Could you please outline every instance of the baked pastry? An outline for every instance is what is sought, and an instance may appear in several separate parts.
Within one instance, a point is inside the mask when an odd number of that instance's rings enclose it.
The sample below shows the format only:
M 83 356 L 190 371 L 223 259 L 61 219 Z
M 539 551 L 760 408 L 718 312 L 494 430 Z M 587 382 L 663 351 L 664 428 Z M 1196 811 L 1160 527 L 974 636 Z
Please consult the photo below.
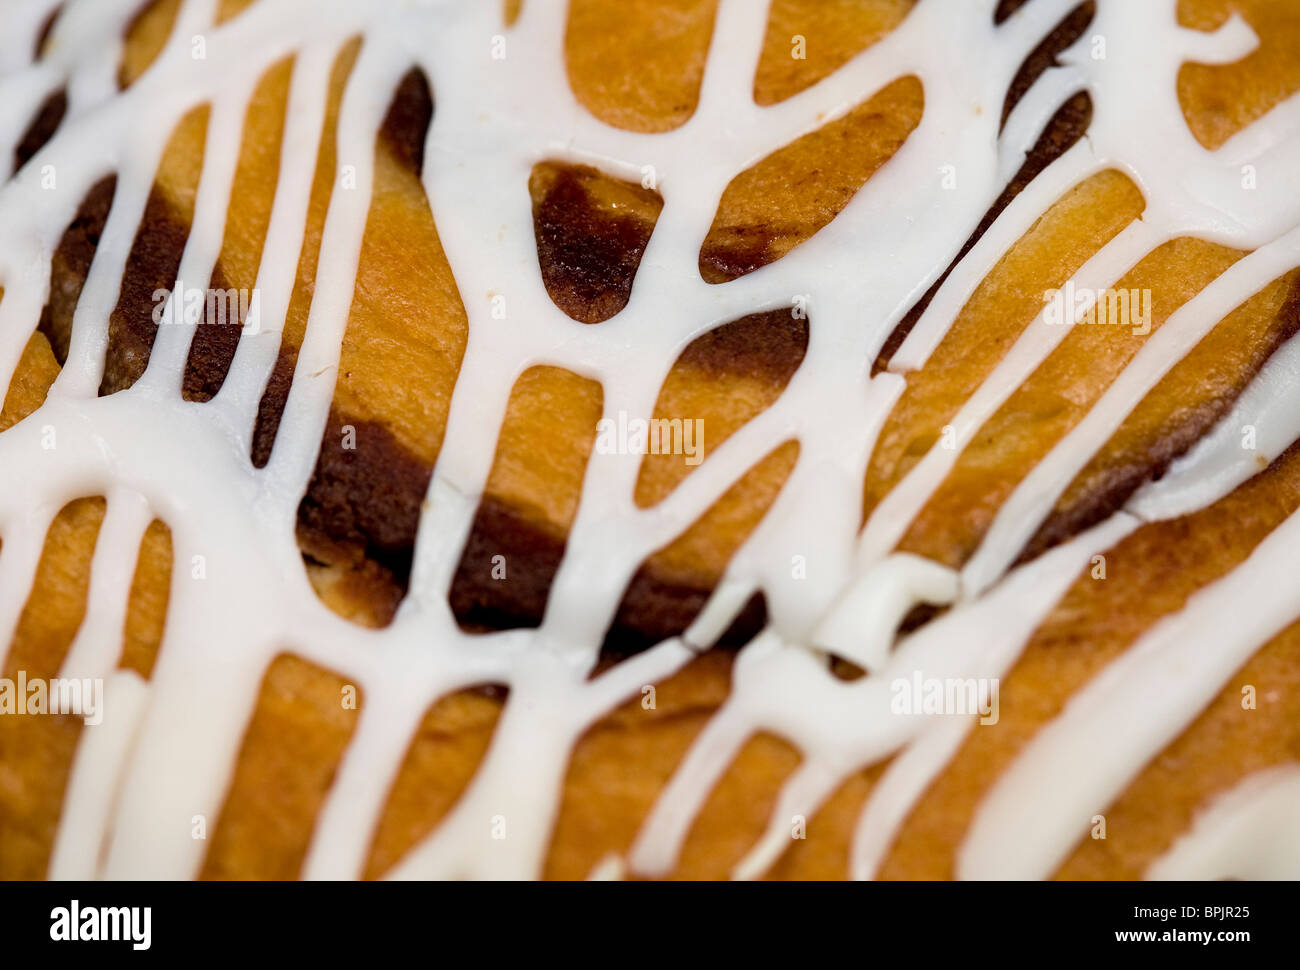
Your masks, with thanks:
M 962 0 L 589 0 L 426 4 L 282 0 L 79 4 L 29 0 L 12 10 L 0 50 L 13 174 L 0 192 L 0 468 L 0 642 L 6 643 L 0 716 L 0 876 L 41 877 L 1194 877 L 1300 876 L 1300 641 L 1292 577 L 1300 527 L 1300 342 L 1300 10 L 1289 0 Z

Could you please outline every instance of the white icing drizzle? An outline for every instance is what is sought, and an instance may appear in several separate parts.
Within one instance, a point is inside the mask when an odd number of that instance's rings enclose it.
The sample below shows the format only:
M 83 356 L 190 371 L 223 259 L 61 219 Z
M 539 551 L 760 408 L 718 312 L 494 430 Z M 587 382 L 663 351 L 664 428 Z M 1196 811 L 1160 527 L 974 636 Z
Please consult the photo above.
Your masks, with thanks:
M 1170 518 L 1210 505 L 1265 467 L 1300 438 L 1300 340 L 1293 338 L 1275 352 L 1218 425 L 1172 466 L 1159 481 L 1146 484 L 1128 503 L 1129 510 L 1148 521 Z M 1243 434 L 1248 427 L 1256 430 L 1256 449 L 1243 448 Z
M 1040 878 L 1050 875 L 1086 831 L 1151 759 L 1183 731 L 1258 648 L 1287 627 L 1300 613 L 1289 579 L 1300 569 L 1300 518 L 1297 514 L 1272 531 L 1240 566 L 1192 596 L 1183 610 L 1164 618 L 1069 700 L 1063 712 L 1034 736 L 1012 765 L 995 783 L 977 813 L 958 856 L 957 873 L 964 878 Z
M 979 550 L 962 571 L 963 588 L 970 596 L 978 593 L 1005 571 L 1074 477 L 1111 436 L 1141 399 L 1221 320 L 1239 304 L 1300 263 L 1300 231 L 1295 231 L 1241 259 L 1208 288 L 1180 308 L 1154 333 L 1079 424 L 1024 478 L 1010 498 L 1003 504 Z M 1260 415 L 1258 429 L 1267 435 L 1263 452 L 1241 448 L 1241 423 L 1226 421 L 1198 447 L 1198 452 L 1214 439 L 1216 454 L 1222 454 L 1222 435 L 1230 436 L 1238 454 L 1245 454 L 1249 462 L 1232 462 L 1232 469 L 1210 478 L 1204 465 L 1198 466 L 1202 501 L 1183 509 L 1189 511 L 1210 504 L 1276 457 L 1300 433 L 1300 417 L 1280 417 L 1272 421 Z M 1276 408 L 1281 397 L 1277 374 L 1297 352 L 1290 342 L 1268 362 L 1269 374 L 1261 373 L 1233 407 L 1237 414 L 1259 409 L 1266 402 Z M 1136 496 L 1129 508 L 1140 509 L 1151 505 L 1151 500 Z M 1163 481 L 1147 488 L 1167 491 L 1172 487 Z M 1240 474 L 1241 463 L 1250 465 L 1248 474 Z M 1200 463 L 1212 459 L 1187 456 Z
M 771 625 L 737 656 L 732 695 L 695 743 L 648 819 L 627 861 L 638 874 L 670 871 L 699 806 L 745 740 L 766 730 L 797 744 L 805 761 L 782 791 L 769 829 L 735 875 L 760 876 L 785 847 L 790 815 L 810 815 L 849 774 L 901 752 L 872 793 L 854 841 L 852 874 L 873 876 L 910 808 L 967 735 L 969 719 L 892 716 L 888 684 L 897 676 L 1000 677 L 1091 556 L 1137 526 L 1126 512 L 1004 576 L 1023 536 L 1136 401 L 1224 314 L 1295 262 L 1300 203 L 1289 182 L 1300 157 L 1300 99 L 1291 99 L 1216 152 L 1203 151 L 1184 126 L 1173 80 L 1182 61 L 1231 62 L 1252 50 L 1256 37 L 1236 15 L 1212 35 L 1177 27 L 1174 1 L 1100 0 L 1094 25 L 1024 97 L 998 136 L 999 107 L 1018 66 L 1076 0 L 1035 0 L 995 29 L 993 3 L 923 0 L 894 32 L 806 91 L 767 108 L 749 97 L 769 4 L 721 0 L 697 110 L 678 130 L 652 136 L 615 130 L 588 116 L 568 87 L 563 61 L 566 3 L 530 0 L 509 30 L 497 4 L 443 0 L 261 0 L 229 23 L 213 28 L 216 0 L 187 0 L 160 59 L 126 92 L 115 91 L 121 36 L 136 0 L 68 0 L 41 60 L 31 54 L 53 0 L 22 0 L 0 42 L 0 156 L 6 159 L 44 99 L 66 86 L 69 115 L 55 136 L 0 192 L 0 386 L 7 385 L 49 292 L 51 254 L 82 196 L 102 176 L 117 173 L 116 197 L 78 307 L 68 361 L 41 409 L 0 437 L 0 505 L 0 657 L 8 650 L 52 517 L 69 499 L 103 493 L 109 506 L 96 550 L 87 616 L 64 669 L 108 678 L 105 723 L 85 733 L 74 764 L 50 875 L 181 879 L 198 873 L 207 843 L 190 837 L 193 817 L 217 818 L 266 665 L 286 649 L 349 678 L 364 694 L 360 721 L 313 831 L 304 877 L 358 877 L 411 734 L 432 702 L 467 685 L 502 682 L 511 693 L 482 766 L 443 824 L 395 867 L 393 877 L 534 877 L 542 871 L 570 749 L 589 726 L 644 685 L 666 678 L 716 639 L 755 589 L 766 593 Z M 1184 234 L 1257 249 L 1167 322 L 1089 416 L 1022 485 L 963 574 L 890 551 L 960 454 L 936 448 L 883 502 L 858 538 L 863 478 L 875 439 L 910 370 L 921 367 L 999 256 L 1072 184 L 1113 166 L 1143 190 L 1147 211 L 1076 274 L 1077 286 L 1108 287 L 1153 247 Z M 311 476 L 332 396 L 371 195 L 374 137 L 398 80 L 414 65 L 427 73 L 438 104 L 426 144 L 424 183 L 469 319 L 469 340 L 418 535 L 409 595 L 387 630 L 360 630 L 325 610 L 309 586 L 294 537 L 295 510 Z M 445 598 L 487 478 L 514 377 L 535 363 L 555 364 L 602 381 L 605 413 L 649 416 L 667 371 L 688 341 L 724 321 L 782 305 L 808 293 L 812 320 L 807 357 L 778 402 L 717 448 L 664 502 L 643 511 L 632 503 L 638 456 L 594 454 L 541 628 L 469 637 L 457 628 Z M 1081 804 L 1104 804 L 1295 608 L 1257 573 L 1285 564 L 1289 522 L 1244 565 L 1145 638 L 1036 741 L 982 809 L 960 861 L 961 873 L 1047 874 L 1078 835 Z M 179 276 L 191 285 L 208 277 L 220 251 L 247 101 L 265 71 L 295 56 L 278 183 L 261 266 L 257 329 L 244 332 L 223 389 L 209 404 L 184 403 L 178 390 L 193 328 L 161 327 L 145 376 L 129 390 L 99 399 L 110 311 L 166 138 L 189 109 L 211 105 L 203 173 Z M 721 287 L 703 283 L 695 263 L 721 193 L 736 173 L 909 73 L 925 85 L 920 125 L 831 224 L 777 263 Z M 573 159 L 628 177 L 653 164 L 665 202 L 625 310 L 598 327 L 577 326 L 552 304 L 540 280 L 526 184 L 531 166 L 544 158 Z M 587 680 L 626 582 L 646 556 L 687 528 L 757 460 L 790 438 L 801 445 L 790 479 L 690 631 Z M 355 188 L 332 191 L 305 337 L 271 461 L 259 471 L 247 459 L 259 399 L 274 362 L 293 284 L 334 56 L 353 35 L 364 39 L 339 109 L 338 158 L 355 170 Z M 885 373 L 870 378 L 867 366 L 902 315 L 948 265 L 1060 103 L 1080 89 L 1095 103 L 1090 132 L 1020 193 L 948 277 Z M 114 668 L 136 549 L 152 516 L 171 526 L 175 563 L 165 638 L 150 682 Z M 1098 717 L 1113 715 L 1128 667 L 1163 669 L 1173 641 L 1197 641 L 1170 697 L 1045 794 Z M 1217 432 L 1132 508 L 1194 509 L 1242 479 Z M 963 444 L 1066 334 L 1034 322 L 953 421 Z M 1269 457 L 1300 429 L 1275 419 L 1291 347 L 1240 400 L 1233 415 L 1259 415 Z M 890 650 L 897 621 L 919 600 L 957 605 Z M 826 646 L 867 665 L 870 675 L 846 684 L 827 672 Z M 1239 167 L 1256 166 L 1259 190 L 1240 191 Z M 960 190 L 945 190 L 935 169 L 952 164 Z M 592 877 L 620 877 L 625 861 L 612 857 Z M 1088 56 L 1089 37 L 1108 41 L 1105 60 Z M 58 172 L 58 192 L 40 188 L 45 165 Z M 492 294 L 506 297 L 507 319 L 489 313 Z M 207 58 L 190 57 L 194 35 L 205 35 Z M 808 561 L 807 578 L 790 576 L 793 555 Z M 489 57 L 496 35 L 506 37 L 507 58 Z M 58 449 L 40 447 L 44 428 L 57 429 Z M 204 557 L 206 579 L 191 578 L 193 556 Z M 1232 646 L 1211 654 L 1210 630 Z M 1243 597 L 1259 614 L 1241 623 Z
M 790 740 L 805 752 L 815 752 L 781 797 L 764 840 L 739 867 L 738 874 L 751 875 L 766 867 L 788 840 L 791 815 L 810 816 L 848 775 L 906 748 L 928 782 L 947 763 L 932 756 L 951 749 L 934 744 L 926 732 L 948 732 L 950 717 L 900 716 L 891 709 L 891 685 L 901 679 L 989 679 L 1005 677 L 1030 635 L 1096 551 L 1113 545 L 1137 523 L 1121 512 L 1112 519 L 1017 570 L 985 598 L 962 604 L 901 641 L 882 669 L 849 684 L 831 678 L 809 652 L 769 638 L 747 646 L 738 657 L 731 696 L 700 737 L 633 846 L 631 861 L 636 870 L 656 875 L 672 869 L 693 815 L 756 724 Z M 866 808 L 866 816 L 891 815 L 889 807 L 900 781 L 913 800 L 924 789 L 900 779 L 880 782 Z M 858 872 L 868 869 L 873 838 L 888 843 L 893 833 L 881 819 L 881 827 L 858 837 Z M 819 711 L 816 719 L 806 716 L 809 706 Z
M 1160 880 L 1218 880 L 1223 879 L 1300 880 L 1300 764 L 1292 763 L 1256 773 L 1214 800 L 1195 821 L 1193 827 L 1147 869 L 1146 878 Z
M 84 880 L 94 878 L 101 860 L 100 854 L 120 792 L 120 781 L 150 695 L 149 684 L 133 670 L 117 669 L 108 674 L 104 688 L 104 721 L 93 729 L 85 731 L 79 745 L 76 771 L 72 774 L 47 875 L 49 879 Z

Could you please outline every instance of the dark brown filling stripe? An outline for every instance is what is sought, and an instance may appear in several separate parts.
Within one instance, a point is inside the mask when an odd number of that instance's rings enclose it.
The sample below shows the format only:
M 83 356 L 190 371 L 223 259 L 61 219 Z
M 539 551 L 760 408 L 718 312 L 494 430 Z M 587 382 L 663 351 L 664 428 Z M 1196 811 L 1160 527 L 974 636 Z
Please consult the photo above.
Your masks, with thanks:
M 714 328 L 693 340 L 682 352 L 674 366 L 697 370 L 701 378 L 707 380 L 727 376 L 753 377 L 770 384 L 785 387 L 803 360 L 809 340 L 809 323 L 807 317 L 796 317 L 788 307 L 754 313 Z
M 606 663 L 625 658 L 647 649 L 666 639 L 683 633 L 702 611 L 712 590 L 665 581 L 651 566 L 643 566 L 633 575 L 602 646 L 601 661 Z M 765 597 L 757 592 L 747 602 L 715 645 L 724 649 L 738 649 L 758 634 L 767 623 L 767 606 Z
M 46 44 L 63 8 L 61 4 L 53 10 L 46 18 L 39 32 L 33 51 L 33 58 L 39 60 L 43 55 Z
M 995 25 L 1000 25 L 1028 2 L 1030 0 L 999 0 L 994 12 L 994 21 Z
M 53 136 L 64 118 L 67 108 L 67 97 L 65 89 L 61 89 L 48 96 L 41 106 L 33 120 L 15 148 L 14 159 L 14 171 L 20 170 Z
M 332 445 L 320 449 L 316 468 L 298 510 L 297 535 L 304 552 L 314 560 L 332 564 L 342 561 L 356 567 L 367 559 L 379 567 L 365 584 L 378 618 L 389 620 L 407 590 L 421 507 L 433 468 L 419 460 L 381 423 L 355 421 L 331 409 L 324 440 Z M 337 447 L 346 426 L 353 429 L 355 448 L 347 449 Z
M 80 203 L 76 216 L 65 230 L 53 255 L 49 299 L 43 310 L 38 329 L 49 341 L 56 360 L 61 367 L 66 361 L 69 350 L 75 310 L 107 220 L 116 189 L 116 175 L 104 178 L 94 185 Z
M 1082 92 L 1073 96 L 1058 109 L 1035 144 L 1026 155 L 1021 167 L 985 215 L 944 272 L 899 322 L 886 340 L 873 366 L 873 375 L 888 368 L 889 362 L 930 304 L 936 294 L 953 270 L 977 243 L 1007 207 L 1045 168 L 1062 155 L 1082 137 L 1091 121 L 1092 105 L 1090 97 Z
M 566 539 L 528 519 L 522 510 L 486 493 L 480 501 L 473 526 L 449 593 L 451 607 L 460 625 L 471 632 L 535 627 L 540 624 L 551 585 L 565 551 Z M 493 580 L 492 559 L 503 551 L 509 550 L 509 582 Z
M 433 93 L 423 72 L 413 67 L 400 81 L 389 109 L 380 127 L 379 138 L 381 143 L 395 159 L 411 172 L 422 173 L 425 141 L 434 111 Z
M 659 194 L 634 184 L 613 179 L 590 167 L 545 164 L 535 167 L 530 183 L 540 271 L 549 296 L 564 313 L 581 323 L 594 324 L 608 319 L 626 307 L 640 262 L 663 204 Z M 602 205 L 595 194 L 598 186 L 630 198 L 630 203 Z M 642 212 L 654 214 L 647 219 Z
M 1081 36 L 1095 17 L 1096 9 L 1094 0 L 1086 0 L 1071 11 L 1043 40 L 1025 59 L 1014 78 L 1004 101 L 1001 122 L 1003 127 L 1011 112 L 1024 95 L 1047 69 L 1057 65 L 1057 56 L 1075 42 Z
M 195 329 L 182 381 L 182 395 L 185 400 L 203 402 L 210 400 L 218 393 L 229 371 L 242 333 L 243 320 L 214 320 L 210 315 L 216 311 L 211 301 L 205 301 L 202 324 Z M 213 269 L 209 285 L 213 291 L 226 291 L 230 285 L 218 263 Z
M 889 362 L 956 266 L 969 252 L 1019 193 L 1050 164 L 1062 155 L 1082 137 L 1090 124 L 1092 113 L 1091 98 L 1081 91 L 1062 104 L 1026 156 L 1020 168 L 989 209 L 944 272 L 901 320 L 887 338 L 873 366 L 873 374 L 887 369 Z M 1095 17 L 1095 0 L 1086 0 L 1071 11 L 1024 60 L 1014 78 L 1004 101 L 1001 124 L 1005 123 L 1012 110 L 1037 79 L 1050 67 L 1056 65 L 1056 57 L 1077 40 Z M 997 9 L 994 22 L 999 24 L 1021 7 L 1026 0 L 1002 0 Z
M 117 304 L 109 317 L 108 346 L 99 394 L 105 396 L 129 388 L 142 376 L 148 364 L 159 324 L 154 322 L 155 291 L 170 290 L 175 285 L 180 263 L 189 232 L 189 223 L 178 217 L 160 190 L 155 186 L 151 191 L 123 275 Z

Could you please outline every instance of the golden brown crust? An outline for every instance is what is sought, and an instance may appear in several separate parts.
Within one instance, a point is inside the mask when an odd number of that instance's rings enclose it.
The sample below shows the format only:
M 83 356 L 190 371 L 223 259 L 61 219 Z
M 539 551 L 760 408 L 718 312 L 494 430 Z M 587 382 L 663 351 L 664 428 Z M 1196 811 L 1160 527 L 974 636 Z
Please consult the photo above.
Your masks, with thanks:
M 35 411 L 44 401 L 49 388 L 59 373 L 59 365 L 44 334 L 36 332 L 29 340 L 19 361 L 14 377 L 9 386 L 0 415 L 0 431 L 6 430 Z
M 200 874 L 204 879 L 292 879 L 298 875 L 309 844 L 313 823 L 333 780 L 337 765 L 353 733 L 364 696 L 353 686 L 356 704 L 342 703 L 349 685 L 341 678 L 289 654 L 281 654 L 267 668 L 255 711 L 244 738 L 233 777 Z
M 664 132 L 680 126 L 694 113 L 719 0 L 642 0 L 634 4 L 611 4 L 598 0 L 571 0 L 565 40 L 565 56 L 571 86 L 579 102 L 597 118 L 615 127 L 642 132 Z
M 468 689 L 445 696 L 433 705 L 419 724 L 390 792 L 384 812 L 379 821 L 363 875 L 368 879 L 381 878 L 403 855 L 434 830 L 444 815 L 450 810 L 469 783 L 490 742 L 506 693 L 496 689 Z
M 723 192 L 712 224 L 701 248 L 698 267 L 706 282 L 723 284 L 780 259 L 833 220 L 877 169 L 896 153 L 921 119 L 925 96 L 919 79 L 909 76 L 894 81 L 838 119 L 780 148 L 734 177 Z
M 802 0 L 772 0 L 762 50 L 754 79 L 753 94 L 755 103 L 765 106 L 780 102 L 814 85 L 894 30 L 914 8 L 916 0 L 886 0 L 865 4 L 857 0 L 825 0 L 812 4 Z
M 83 724 L 79 717 L 17 711 L 0 716 L 0 874 L 9 879 L 43 879 L 53 843 L 71 764 Z M 90 560 L 105 510 L 103 498 L 86 498 L 69 503 L 55 518 L 50 528 L 31 591 L 20 618 L 2 676 L 15 682 L 21 670 L 29 681 L 56 677 L 84 616 L 89 585 Z
M 450 590 L 450 603 L 459 623 L 467 629 L 533 627 L 540 623 L 550 586 L 564 553 L 567 534 L 578 508 L 583 479 L 604 402 L 601 384 L 559 368 L 538 366 L 523 372 L 512 390 L 487 485 Z
M 1229 138 L 1300 89 L 1300 60 L 1295 57 L 1296 46 L 1300 41 L 1300 9 L 1295 4 L 1270 0 L 1180 0 L 1178 7 L 1179 22 L 1196 30 L 1211 31 L 1222 25 L 1232 13 L 1240 14 L 1255 31 L 1261 44 L 1243 59 L 1227 65 L 1184 64 L 1178 74 L 1178 94 L 1188 126 L 1201 145 L 1212 150 L 1221 147 Z

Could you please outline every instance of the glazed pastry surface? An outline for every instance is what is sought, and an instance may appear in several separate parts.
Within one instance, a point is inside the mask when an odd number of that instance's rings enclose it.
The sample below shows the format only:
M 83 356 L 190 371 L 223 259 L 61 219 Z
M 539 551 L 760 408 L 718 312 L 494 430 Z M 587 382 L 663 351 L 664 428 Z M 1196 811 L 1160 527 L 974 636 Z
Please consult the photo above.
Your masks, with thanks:
M 1300 773 L 1300 603 L 1290 585 L 1300 553 L 1300 190 L 1300 11 L 1288 0 L 962 0 L 524 0 L 523 4 L 241 0 L 25 0 L 0 46 L 0 82 L 27 111 L 0 121 L 13 153 L 0 195 L 0 679 L 98 678 L 104 686 L 103 724 L 51 713 L 0 715 L 0 876 L 7 878 L 1144 878 L 1290 877 L 1297 831 L 1281 810 Z M 901 712 L 899 695 L 930 682 L 954 683 L 994 711 Z M 157 312 L 193 289 L 246 298 L 238 318 L 206 301 L 189 321 Z M 631 425 L 664 427 L 668 454 L 628 444 Z

